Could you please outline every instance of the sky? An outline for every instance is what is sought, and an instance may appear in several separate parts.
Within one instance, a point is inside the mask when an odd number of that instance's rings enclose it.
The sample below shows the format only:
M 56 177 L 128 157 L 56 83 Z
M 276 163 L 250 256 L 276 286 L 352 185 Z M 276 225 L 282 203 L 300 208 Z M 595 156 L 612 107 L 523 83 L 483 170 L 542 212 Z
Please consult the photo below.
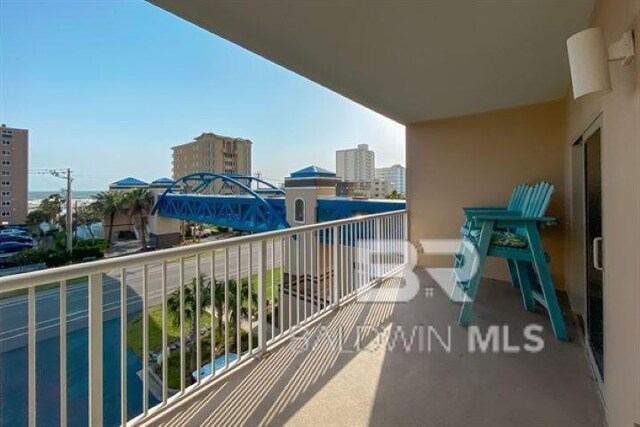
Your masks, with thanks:
M 74 172 L 75 190 L 106 190 L 109 183 L 129 175 L 148 181 L 171 174 L 171 147 L 191 140 L 205 131 L 235 137 L 253 140 L 253 171 L 259 171 L 269 180 L 280 181 L 291 172 L 313 164 L 335 171 L 335 151 L 366 143 L 376 152 L 376 167 L 405 164 L 404 127 L 323 87 L 143 1 L 58 1 L 0 0 L 0 123 L 30 130 L 29 171 L 70 167 Z M 54 177 L 30 173 L 29 190 L 59 189 L 63 183 Z

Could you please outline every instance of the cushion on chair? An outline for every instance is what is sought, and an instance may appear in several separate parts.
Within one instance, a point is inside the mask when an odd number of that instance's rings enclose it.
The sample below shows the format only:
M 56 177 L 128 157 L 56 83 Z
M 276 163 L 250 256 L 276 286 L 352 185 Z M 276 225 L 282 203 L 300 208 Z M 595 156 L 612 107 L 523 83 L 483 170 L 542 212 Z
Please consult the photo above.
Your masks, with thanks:
M 497 230 L 493 230 L 491 238 L 491 245 L 504 247 L 519 248 L 525 248 L 528 246 L 526 238 L 515 233 L 507 231 Z M 471 230 L 470 235 L 476 240 L 479 238 L 481 230 L 479 229 Z

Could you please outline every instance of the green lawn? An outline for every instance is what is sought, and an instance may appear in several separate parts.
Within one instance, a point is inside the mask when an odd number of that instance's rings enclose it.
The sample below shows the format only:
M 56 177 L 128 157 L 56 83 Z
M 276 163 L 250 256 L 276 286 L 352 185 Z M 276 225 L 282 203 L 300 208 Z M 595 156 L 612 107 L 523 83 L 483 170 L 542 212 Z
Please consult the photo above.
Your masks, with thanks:
M 148 345 L 149 351 L 160 351 L 162 348 L 162 307 L 159 305 L 151 308 L 148 313 Z M 140 315 L 138 318 L 129 323 L 127 330 L 127 342 L 129 347 L 135 352 L 138 357 L 142 358 L 142 318 Z M 167 336 L 168 342 L 172 342 L 180 337 L 180 327 L 179 322 L 174 321 L 174 317 L 169 313 L 168 320 L 168 327 Z M 210 325 L 211 317 L 208 312 L 201 315 L 201 328 L 205 325 Z M 188 336 L 191 332 L 191 327 L 190 323 L 185 323 L 185 334 Z
M 275 280 L 273 282 L 274 285 L 272 290 L 272 277 L 271 270 L 268 270 L 266 276 L 266 293 L 267 301 L 271 301 L 274 297 L 274 292 L 276 302 L 279 296 L 280 274 L 281 267 L 275 267 L 273 271 Z M 251 280 L 251 286 L 252 290 L 257 296 L 259 287 L 258 284 L 258 274 L 253 274 Z

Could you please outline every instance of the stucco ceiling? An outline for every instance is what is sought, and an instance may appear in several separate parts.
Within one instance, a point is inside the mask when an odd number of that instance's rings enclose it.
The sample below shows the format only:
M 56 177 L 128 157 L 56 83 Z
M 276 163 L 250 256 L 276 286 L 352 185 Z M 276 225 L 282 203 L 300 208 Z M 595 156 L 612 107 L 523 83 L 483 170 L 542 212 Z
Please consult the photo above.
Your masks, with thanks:
M 148 0 L 156 5 L 401 123 L 408 123 L 463 115 L 548 101 L 562 97 L 568 88 L 569 76 L 565 42 L 568 37 L 586 26 L 594 0 L 412 0 L 366 1 L 344 0 L 291 1 L 243 0 L 228 1 L 178 0 Z

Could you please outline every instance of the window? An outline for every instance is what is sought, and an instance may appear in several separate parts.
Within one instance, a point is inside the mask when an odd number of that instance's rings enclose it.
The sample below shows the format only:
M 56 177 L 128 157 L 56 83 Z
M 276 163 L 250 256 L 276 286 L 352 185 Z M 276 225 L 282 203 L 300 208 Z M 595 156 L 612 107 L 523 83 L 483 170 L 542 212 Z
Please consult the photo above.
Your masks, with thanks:
M 1 175 L 4 176 L 11 176 L 11 171 L 7 170 L 3 170 L 2 172 L 1 170 Z
M 2 211 L 2 217 L 9 217 L 11 216 L 11 212 L 7 211 Z
M 11 156 L 11 151 L 9 150 L 2 150 L 2 155 L 5 156 Z
M 6 181 L 2 181 L 1 180 L 0 185 L 7 187 L 7 186 L 11 186 L 11 181 L 5 180 Z
M 1 163 L 2 166 L 11 166 L 11 160 L 2 160 Z
M 0 204 L 0 206 L 11 206 L 12 202 L 9 200 L 5 201 L 2 201 Z
M 0 194 L 1 197 L 10 197 L 11 195 L 11 191 L 1 191 Z
M 11 144 L 11 140 L 9 139 L 2 139 L 2 145 L 6 146 L 10 146 Z
M 305 221 L 305 203 L 303 199 L 299 198 L 295 200 L 294 205 L 294 218 L 295 222 L 302 223 L 306 222 Z

